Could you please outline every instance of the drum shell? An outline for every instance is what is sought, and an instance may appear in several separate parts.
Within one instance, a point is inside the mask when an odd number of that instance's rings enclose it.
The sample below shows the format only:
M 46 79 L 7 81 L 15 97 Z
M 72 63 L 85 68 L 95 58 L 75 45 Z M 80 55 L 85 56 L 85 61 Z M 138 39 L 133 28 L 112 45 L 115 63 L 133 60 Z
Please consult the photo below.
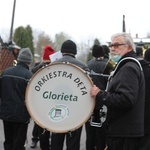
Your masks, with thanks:
M 27 86 L 26 95 L 26 105 L 29 112 L 32 118 L 38 125 L 47 130 L 58 133 L 63 133 L 74 130 L 82 126 L 90 117 L 93 111 L 95 105 L 95 101 L 90 97 L 90 88 L 92 87 L 93 83 L 90 77 L 86 73 L 86 72 L 77 66 L 69 63 L 68 64 L 64 63 L 60 63 L 56 62 L 58 63 L 53 63 L 41 69 L 35 73 L 29 82 Z

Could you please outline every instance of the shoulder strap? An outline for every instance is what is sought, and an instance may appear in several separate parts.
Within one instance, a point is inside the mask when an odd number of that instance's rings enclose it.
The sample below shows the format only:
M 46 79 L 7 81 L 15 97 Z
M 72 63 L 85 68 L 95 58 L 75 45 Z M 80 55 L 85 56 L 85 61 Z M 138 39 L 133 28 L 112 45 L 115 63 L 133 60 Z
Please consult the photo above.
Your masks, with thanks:
M 126 63 L 130 61 L 137 63 L 139 66 L 141 71 L 143 71 L 142 67 L 140 63 L 136 58 L 131 57 L 127 57 L 125 58 L 124 58 L 117 64 L 115 69 L 113 75 L 114 76 L 122 66 Z

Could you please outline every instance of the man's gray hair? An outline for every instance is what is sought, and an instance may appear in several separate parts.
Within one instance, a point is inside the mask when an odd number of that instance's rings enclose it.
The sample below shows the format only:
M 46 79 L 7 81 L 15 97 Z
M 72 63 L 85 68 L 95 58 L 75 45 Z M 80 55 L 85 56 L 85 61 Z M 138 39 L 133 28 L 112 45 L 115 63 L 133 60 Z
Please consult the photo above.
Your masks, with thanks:
M 131 34 L 125 33 L 119 33 L 112 35 L 111 40 L 112 40 L 117 37 L 122 36 L 124 38 L 124 42 L 128 45 L 131 46 L 134 51 L 135 51 L 135 45 L 133 40 L 131 36 L 129 35 Z

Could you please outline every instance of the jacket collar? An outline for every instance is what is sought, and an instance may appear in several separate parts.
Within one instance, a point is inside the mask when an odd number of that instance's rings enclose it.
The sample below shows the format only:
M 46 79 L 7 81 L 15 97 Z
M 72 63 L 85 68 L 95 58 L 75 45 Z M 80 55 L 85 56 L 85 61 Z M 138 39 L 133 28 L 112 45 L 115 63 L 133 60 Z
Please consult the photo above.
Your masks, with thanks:
M 70 53 L 64 53 L 63 56 L 69 56 L 75 58 L 75 55 Z
M 19 65 L 24 67 L 28 69 L 29 71 L 29 67 L 26 63 L 22 62 L 18 62 L 17 65 L 18 67 Z

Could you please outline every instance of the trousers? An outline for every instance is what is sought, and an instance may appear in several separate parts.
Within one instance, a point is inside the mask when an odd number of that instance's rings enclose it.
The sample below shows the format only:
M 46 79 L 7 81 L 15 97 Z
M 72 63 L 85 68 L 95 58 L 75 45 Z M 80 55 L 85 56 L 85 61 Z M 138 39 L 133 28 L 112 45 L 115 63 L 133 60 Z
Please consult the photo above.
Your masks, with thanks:
M 107 140 L 107 150 L 139 150 L 139 147 L 140 137 L 130 137 L 132 138 L 126 137 L 108 137 Z
M 4 149 L 7 150 L 22 150 L 26 149 L 24 147 L 27 136 L 28 123 L 22 123 L 7 121 L 3 121 L 4 131 L 4 138 L 5 136 L 4 145 Z
M 82 127 L 80 127 L 80 128 L 74 131 L 66 133 L 52 133 L 51 142 L 51 150 L 63 150 L 63 146 L 65 138 L 66 136 L 66 144 L 67 150 L 79 150 L 80 148 L 80 141 L 82 129 Z
M 150 150 L 150 134 L 148 134 L 146 135 L 142 137 L 141 137 L 140 141 L 139 150 Z
M 91 126 L 89 121 L 87 121 L 85 125 L 86 129 L 85 127 L 86 131 L 86 150 L 95 150 L 96 147 L 96 150 L 104 150 L 106 146 L 106 128 L 105 126 L 101 127 L 97 127 Z

